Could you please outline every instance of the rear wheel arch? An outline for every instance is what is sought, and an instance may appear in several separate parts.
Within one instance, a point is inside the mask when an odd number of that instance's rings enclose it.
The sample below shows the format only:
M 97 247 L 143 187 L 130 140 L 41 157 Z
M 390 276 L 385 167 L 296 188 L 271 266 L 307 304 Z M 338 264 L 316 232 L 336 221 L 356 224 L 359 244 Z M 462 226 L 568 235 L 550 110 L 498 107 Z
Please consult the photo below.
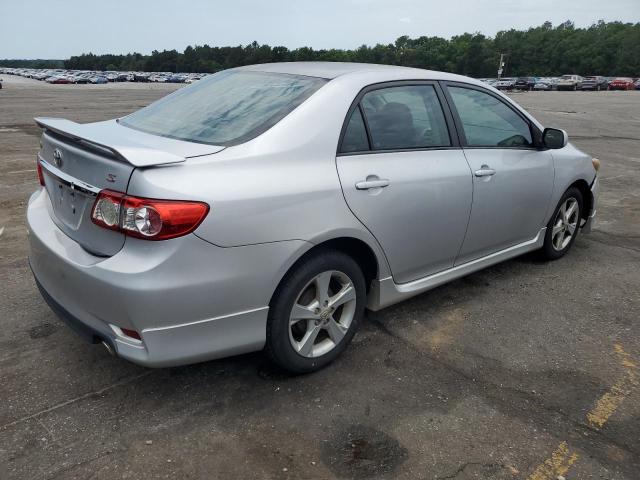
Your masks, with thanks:
M 329 239 L 315 245 L 304 252 L 289 266 L 283 275 L 273 293 L 269 303 L 272 303 L 274 296 L 278 294 L 279 287 L 292 271 L 309 258 L 318 254 L 324 251 L 338 251 L 344 253 L 354 259 L 359 266 L 365 278 L 367 294 L 369 291 L 373 280 L 377 279 L 380 271 L 379 261 L 373 249 L 363 240 L 353 237 L 338 237 Z

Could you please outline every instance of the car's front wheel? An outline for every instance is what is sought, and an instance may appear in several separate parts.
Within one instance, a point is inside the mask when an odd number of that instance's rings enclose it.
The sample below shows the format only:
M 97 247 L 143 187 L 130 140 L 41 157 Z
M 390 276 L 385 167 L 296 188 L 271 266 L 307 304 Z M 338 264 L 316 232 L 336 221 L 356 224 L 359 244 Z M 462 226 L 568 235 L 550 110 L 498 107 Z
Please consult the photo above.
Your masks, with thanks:
M 341 252 L 333 250 L 325 250 L 314 253 L 300 261 L 280 284 L 271 302 L 267 327 L 266 351 L 272 360 L 283 368 L 296 373 L 306 373 L 320 369 L 336 359 L 346 348 L 355 334 L 364 313 L 366 298 L 365 280 L 359 265 L 349 256 Z
M 569 250 L 573 244 L 578 234 L 582 212 L 583 204 L 583 198 L 581 192 L 576 187 L 571 187 L 565 192 L 547 226 L 542 253 L 547 259 L 554 260 L 564 256 Z

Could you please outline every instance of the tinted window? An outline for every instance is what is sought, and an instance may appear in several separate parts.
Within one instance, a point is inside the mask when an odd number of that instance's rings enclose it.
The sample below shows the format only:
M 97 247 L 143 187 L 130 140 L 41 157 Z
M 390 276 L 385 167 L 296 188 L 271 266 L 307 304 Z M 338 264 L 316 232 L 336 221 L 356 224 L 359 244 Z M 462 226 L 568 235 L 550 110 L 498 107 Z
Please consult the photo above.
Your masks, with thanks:
M 451 145 L 443 112 L 433 86 L 428 85 L 402 86 L 386 88 L 372 91 L 365 94 L 361 102 L 369 127 L 373 150 L 439 147 Z
M 468 146 L 507 147 L 532 146 L 532 139 L 529 125 L 516 113 L 509 107 L 493 96 L 477 90 L 455 87 L 448 87 L 463 127 Z
M 223 71 L 207 77 L 188 87 L 183 88 L 120 120 L 123 125 L 154 134 L 184 140 L 217 145 L 229 145 L 246 141 L 260 134 L 272 126 L 289 113 L 324 84 L 326 80 L 310 77 L 259 72 L 235 71 Z
M 359 108 L 356 108 L 353 112 L 346 128 L 340 152 L 344 153 L 361 151 L 365 151 L 369 150 L 369 145 L 364 122 Z

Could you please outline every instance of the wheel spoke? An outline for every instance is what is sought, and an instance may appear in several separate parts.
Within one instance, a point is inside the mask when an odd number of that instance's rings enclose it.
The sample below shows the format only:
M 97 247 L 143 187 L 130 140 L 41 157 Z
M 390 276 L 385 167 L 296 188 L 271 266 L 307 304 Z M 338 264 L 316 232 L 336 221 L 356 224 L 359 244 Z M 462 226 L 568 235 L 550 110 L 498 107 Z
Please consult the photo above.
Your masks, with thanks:
M 342 288 L 338 293 L 329 299 L 329 305 L 336 308 L 343 304 L 356 299 L 355 290 L 353 285 L 349 283 Z
M 308 330 L 298 344 L 298 351 L 301 355 L 309 357 L 312 353 L 314 344 L 321 327 L 317 325 L 313 322 L 309 322 Z
M 567 227 L 567 229 L 571 236 L 573 236 L 574 233 L 576 228 L 576 224 L 568 224 Z
M 563 228 L 562 224 L 558 225 L 555 225 L 552 230 L 552 238 L 555 239 L 557 235 L 561 232 Z
M 577 208 L 577 202 L 573 201 L 570 205 L 566 210 L 565 217 L 565 221 L 568 223 L 572 215 L 573 215 Z
M 316 299 L 321 307 L 328 303 L 329 297 L 329 286 L 332 275 L 332 272 L 328 271 L 322 273 L 315 277 L 314 281 L 316 288 Z
M 315 306 L 304 306 L 297 303 L 293 307 L 291 312 L 290 319 L 292 324 L 300 320 L 307 319 L 317 319 L 320 317 L 315 312 Z
M 564 238 L 564 232 L 559 232 L 559 234 L 555 237 L 554 242 L 554 244 L 557 250 L 561 250 Z
M 567 202 L 563 203 L 560 209 L 560 212 L 559 212 L 563 221 L 566 221 L 566 203 Z
M 332 341 L 337 345 L 342 339 L 345 335 L 348 329 L 338 323 L 332 318 L 331 318 L 325 328 L 326 328 L 328 334 Z

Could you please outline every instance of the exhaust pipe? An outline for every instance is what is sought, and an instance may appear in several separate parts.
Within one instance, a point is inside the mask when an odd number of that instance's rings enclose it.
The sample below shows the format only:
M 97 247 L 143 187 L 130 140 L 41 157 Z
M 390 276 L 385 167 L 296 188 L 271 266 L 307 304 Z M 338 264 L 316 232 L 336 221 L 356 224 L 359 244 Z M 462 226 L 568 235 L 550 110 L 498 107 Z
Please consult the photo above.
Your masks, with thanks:
M 115 351 L 113 349 L 110 344 L 105 341 L 102 341 L 101 343 L 105 348 L 110 355 L 115 357 L 116 355 Z

